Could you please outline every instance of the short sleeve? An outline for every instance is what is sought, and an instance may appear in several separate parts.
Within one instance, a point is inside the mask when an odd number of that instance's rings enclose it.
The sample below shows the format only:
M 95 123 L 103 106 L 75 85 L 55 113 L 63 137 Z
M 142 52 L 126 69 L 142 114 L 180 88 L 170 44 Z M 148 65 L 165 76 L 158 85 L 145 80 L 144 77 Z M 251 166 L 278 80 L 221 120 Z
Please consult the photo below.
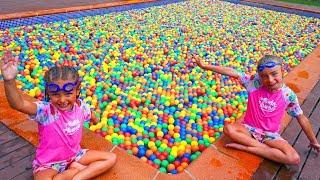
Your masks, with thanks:
M 287 106 L 287 112 L 290 116 L 295 117 L 296 117 L 303 114 L 303 112 L 299 104 L 298 99 L 296 95 L 291 89 L 287 87 L 286 89 L 285 87 L 285 95 L 286 101 L 288 105 Z
M 49 124 L 52 121 L 49 119 L 52 119 L 50 115 L 50 104 L 49 102 L 41 101 L 37 101 L 36 103 L 37 107 L 37 111 L 35 115 L 29 116 L 29 119 L 37 122 L 43 125 Z
M 260 86 L 261 88 L 261 81 L 259 76 L 258 75 L 258 74 L 251 76 L 246 74 L 242 72 L 238 72 L 240 79 L 241 84 L 245 87 L 248 92 L 251 92 L 259 88 Z
M 91 111 L 89 105 L 82 101 L 80 101 L 81 103 L 80 107 L 83 113 L 84 117 L 83 116 L 84 121 L 90 121 L 91 115 Z

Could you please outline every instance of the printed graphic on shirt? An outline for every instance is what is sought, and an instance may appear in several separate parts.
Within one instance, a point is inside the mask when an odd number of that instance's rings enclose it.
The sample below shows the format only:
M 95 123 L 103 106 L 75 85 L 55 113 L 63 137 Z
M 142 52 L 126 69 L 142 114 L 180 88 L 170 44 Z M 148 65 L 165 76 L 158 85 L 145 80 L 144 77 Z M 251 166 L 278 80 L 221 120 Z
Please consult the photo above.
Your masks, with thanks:
M 292 117 L 296 117 L 299 115 L 303 114 L 303 112 L 299 104 L 298 99 L 296 95 L 290 88 L 285 85 L 282 88 L 283 94 L 286 102 L 287 110 L 288 114 L 292 116 Z M 241 82 L 244 86 L 248 92 L 252 92 L 256 90 L 260 87 L 261 87 L 261 82 L 260 78 L 258 74 L 256 74 L 253 76 L 248 75 L 242 72 L 238 72 L 240 79 Z M 275 103 L 275 107 L 273 108 L 273 103 L 262 103 L 266 100 L 261 100 L 260 107 L 261 109 L 266 111 L 269 112 L 268 109 L 272 110 L 273 109 L 275 110 L 277 108 Z
M 259 105 L 261 110 L 267 112 L 273 112 L 277 107 L 277 105 L 275 101 L 271 100 L 267 99 L 269 98 L 260 97 L 259 100 Z
M 64 132 L 69 135 L 72 135 L 77 132 L 80 128 L 80 120 L 76 119 L 75 120 L 67 122 L 65 125 Z

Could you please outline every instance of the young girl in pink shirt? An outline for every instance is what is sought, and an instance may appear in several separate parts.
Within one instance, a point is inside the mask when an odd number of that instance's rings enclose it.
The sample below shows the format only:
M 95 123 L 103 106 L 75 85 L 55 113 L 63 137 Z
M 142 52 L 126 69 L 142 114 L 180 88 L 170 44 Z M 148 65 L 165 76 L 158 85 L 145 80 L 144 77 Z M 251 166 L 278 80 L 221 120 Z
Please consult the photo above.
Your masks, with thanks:
M 252 153 L 274 161 L 286 164 L 299 164 L 300 160 L 299 155 L 291 145 L 279 135 L 281 121 L 285 111 L 291 116 L 296 118 L 310 141 L 309 147 L 316 150 L 318 154 L 320 151 L 320 146 L 312 130 L 312 127 L 309 121 L 303 114 L 298 102 L 296 94 L 288 87 L 283 83 L 283 76 L 282 59 L 275 56 L 265 55 L 258 63 L 257 70 L 259 73 L 252 77 L 238 72 L 232 68 L 209 65 L 204 65 L 197 56 L 196 60 L 197 64 L 204 69 L 209 70 L 238 79 L 248 92 L 248 102 L 247 109 L 243 123 L 225 124 L 224 129 L 224 134 L 229 137 L 235 142 L 226 145 L 226 147 L 234 148 Z
M 6 96 L 11 107 L 21 112 L 28 114 L 30 118 L 38 123 L 39 140 L 39 144 L 36 151 L 36 155 L 33 164 L 34 179 L 44 180 L 45 179 L 89 179 L 103 173 L 114 165 L 116 161 L 116 156 L 112 153 L 101 151 L 82 149 L 80 143 L 82 136 L 82 129 L 84 121 L 90 120 L 91 116 L 91 112 L 88 105 L 78 98 L 80 90 L 80 82 L 78 73 L 74 68 L 65 66 L 56 66 L 47 71 L 44 78 L 46 84 L 45 95 L 49 102 L 45 101 L 41 101 L 33 102 L 23 99 L 17 89 L 15 79 L 17 75 L 18 59 L 12 57 L 11 52 L 6 52 L 3 58 L 1 69 L 3 77 Z

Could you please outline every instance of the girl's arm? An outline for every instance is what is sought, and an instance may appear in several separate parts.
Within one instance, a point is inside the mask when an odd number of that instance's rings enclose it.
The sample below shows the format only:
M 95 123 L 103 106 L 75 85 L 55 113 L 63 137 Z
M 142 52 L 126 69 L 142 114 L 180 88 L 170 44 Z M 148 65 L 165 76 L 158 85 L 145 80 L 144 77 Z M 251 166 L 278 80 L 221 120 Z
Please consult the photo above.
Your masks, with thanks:
M 302 114 L 297 117 L 299 123 L 302 128 L 302 129 L 310 141 L 310 143 L 309 147 L 311 147 L 311 148 L 316 150 L 319 155 L 320 151 L 320 144 L 319 144 L 315 135 L 313 131 L 312 126 L 309 120 Z
M 236 70 L 232 68 L 226 67 L 217 66 L 211 65 L 206 65 L 201 62 L 200 58 L 196 57 L 196 62 L 200 68 L 201 66 L 201 68 L 206 70 L 210 70 L 212 71 L 220 74 L 229 76 L 235 78 L 239 78 L 240 76 Z
M 13 57 L 11 53 L 9 52 L 5 52 L 2 63 L 1 64 L 1 71 L 3 76 L 4 82 L 5 94 L 10 106 L 14 109 L 15 109 L 23 113 L 25 113 L 29 115 L 35 115 L 37 111 L 37 107 L 35 103 L 27 100 L 23 99 L 17 88 L 15 80 L 16 76 L 18 73 L 17 66 L 18 68 L 18 59 Z
M 100 119 L 97 117 L 96 116 L 94 112 L 92 110 L 91 112 L 91 116 L 90 121 L 94 124 L 96 124 L 100 122 Z

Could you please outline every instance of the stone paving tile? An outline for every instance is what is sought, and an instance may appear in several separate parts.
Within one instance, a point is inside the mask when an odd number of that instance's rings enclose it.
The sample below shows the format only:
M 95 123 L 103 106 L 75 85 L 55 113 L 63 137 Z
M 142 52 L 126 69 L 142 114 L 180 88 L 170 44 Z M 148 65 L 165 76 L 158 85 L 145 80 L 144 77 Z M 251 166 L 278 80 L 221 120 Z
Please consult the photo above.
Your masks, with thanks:
M 106 151 L 110 151 L 113 147 L 112 143 L 107 140 L 106 140 L 100 136 L 92 132 L 87 129 L 83 129 L 83 134 L 82 138 L 81 145 L 82 148 L 86 148 L 90 149 Z
M 237 149 L 227 148 L 225 146 L 226 144 L 232 142 L 231 139 L 226 136 L 223 135 L 217 142 L 213 143 L 214 147 L 220 152 L 231 157 L 236 159 L 239 160 L 240 163 L 246 163 L 246 161 L 250 161 L 251 162 L 250 165 L 245 165 L 249 168 L 251 165 L 251 168 L 257 168 L 254 166 L 258 166 L 263 159 L 263 158 L 260 157 L 243 151 L 235 150 Z
M 121 149 L 117 147 L 111 152 L 116 153 L 117 157 L 117 162 L 114 167 L 113 167 L 108 171 L 102 175 L 95 179 L 103 180 L 104 179 L 113 179 L 126 180 L 130 179 L 139 180 L 149 180 L 153 178 L 156 174 L 158 170 L 154 168 L 136 157 L 128 154 L 128 153 Z
M 252 162 L 250 158 L 242 159 L 237 159 L 223 153 L 212 147 L 208 147 L 201 156 L 188 166 L 187 169 L 191 174 L 193 176 L 197 179 L 231 179 L 229 180 L 238 179 L 249 179 L 256 168 L 251 164 L 256 162 Z

